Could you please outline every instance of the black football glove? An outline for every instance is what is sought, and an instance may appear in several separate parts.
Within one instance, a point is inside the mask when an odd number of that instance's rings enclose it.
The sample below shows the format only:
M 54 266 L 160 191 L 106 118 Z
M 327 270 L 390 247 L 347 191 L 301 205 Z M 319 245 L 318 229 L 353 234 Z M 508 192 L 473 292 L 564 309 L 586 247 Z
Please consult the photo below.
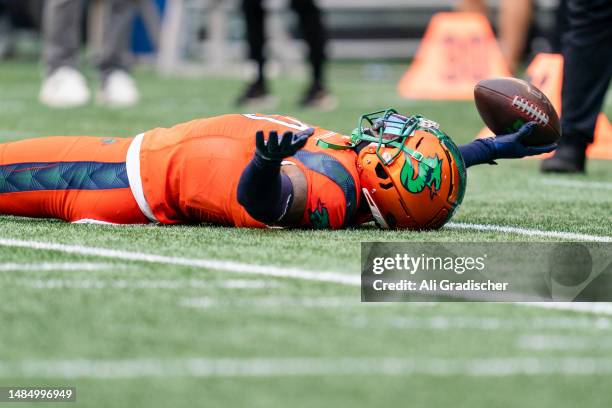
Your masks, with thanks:
M 557 146 L 557 144 L 551 144 L 540 146 L 526 146 L 521 142 L 532 133 L 536 125 L 536 122 L 528 122 L 522 126 L 519 130 L 514 133 L 503 135 L 499 135 L 493 138 L 492 138 L 495 151 L 495 158 L 520 158 L 528 156 L 532 156 L 553 151 Z
M 279 138 L 277 131 L 270 131 L 267 143 L 264 139 L 264 132 L 259 130 L 256 134 L 256 155 L 265 161 L 274 162 L 280 162 L 284 159 L 292 156 L 306 145 L 308 139 L 314 132 L 314 128 L 310 128 L 297 133 L 287 131 Z

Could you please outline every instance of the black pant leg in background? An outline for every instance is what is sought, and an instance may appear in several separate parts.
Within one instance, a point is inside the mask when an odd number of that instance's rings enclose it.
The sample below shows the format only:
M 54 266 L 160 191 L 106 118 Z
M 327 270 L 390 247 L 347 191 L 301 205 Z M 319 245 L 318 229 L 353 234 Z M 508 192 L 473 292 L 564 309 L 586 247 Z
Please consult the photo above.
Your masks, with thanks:
M 567 30 L 563 36 L 564 72 L 562 94 L 562 124 L 563 136 L 562 143 L 579 145 L 592 142 L 596 119 L 601 110 L 605 96 L 612 74 L 612 0 L 567 0 Z
M 550 34 L 551 51 L 558 54 L 562 53 L 562 43 L 561 39 L 562 35 L 567 29 L 567 0 L 559 0 L 558 6 L 555 11 L 555 22 L 551 31 Z
M 261 67 L 264 63 L 264 56 L 265 36 L 264 32 L 265 16 L 265 12 L 262 5 L 262 0 L 243 0 L 242 5 L 242 10 L 245 18 L 247 39 L 249 50 L 249 58 L 258 63 Z
M 321 84 L 323 80 L 323 66 L 326 59 L 325 48 L 327 40 L 327 33 L 322 20 L 321 11 L 313 0 L 291 0 L 291 8 L 296 12 L 298 16 L 303 37 L 309 48 L 309 61 L 312 67 L 313 75 L 313 82 Z

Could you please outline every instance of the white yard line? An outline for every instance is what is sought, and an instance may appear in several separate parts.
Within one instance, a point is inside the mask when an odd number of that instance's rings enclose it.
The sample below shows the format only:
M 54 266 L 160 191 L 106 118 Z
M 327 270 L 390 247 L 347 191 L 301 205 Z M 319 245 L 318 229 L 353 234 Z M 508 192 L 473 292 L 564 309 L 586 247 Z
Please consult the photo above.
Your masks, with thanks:
M 72 254 L 94 256 L 132 261 L 194 267 L 237 273 L 270 276 L 282 278 L 291 278 L 310 281 L 328 282 L 356 286 L 360 286 L 360 276 L 333 272 L 320 272 L 289 267 L 285 268 L 276 266 L 249 264 L 237 262 L 206 259 L 198 259 L 175 257 L 128 251 L 83 246 L 19 240 L 0 238 L 0 246 L 13 247 L 63 252 Z
M 257 289 L 278 288 L 284 286 L 279 282 L 264 280 L 235 280 L 228 280 L 220 282 L 215 284 L 223 288 L 228 289 Z
M 445 228 L 469 230 L 488 232 L 492 232 L 530 236 L 548 238 L 556 238 L 568 240 L 599 242 L 612 242 L 612 236 L 603 236 L 559 231 L 553 231 L 507 226 L 483 224 L 463 223 L 450 222 L 445 225 Z
M 338 307 L 367 307 L 361 302 L 359 297 L 297 297 L 293 298 L 287 297 L 262 297 L 250 299 L 233 299 L 231 300 L 207 297 L 197 297 L 195 298 L 184 298 L 179 301 L 179 306 L 190 308 L 203 309 L 214 307 L 270 307 L 274 308 L 283 307 L 317 308 Z M 393 305 L 390 303 L 379 303 L 379 305 Z
M 10 272 L 33 271 L 90 271 L 114 269 L 122 269 L 126 267 L 122 265 L 116 265 L 108 263 L 59 262 L 47 262 L 45 263 L 0 263 L 0 272 Z
M 360 276 L 353 274 L 346 274 L 330 271 L 317 271 L 294 268 L 286 268 L 270 265 L 258 265 L 227 261 L 173 257 L 144 253 L 74 245 L 70 245 L 0 238 L 0 246 L 26 248 L 30 249 L 54 251 L 72 254 L 93 256 L 132 261 L 194 267 L 236 273 L 258 275 L 282 278 L 290 278 L 308 281 L 333 283 L 350 286 L 360 286 Z M 612 237 L 586 235 L 563 232 L 534 230 L 519 228 L 476 224 L 450 223 L 450 228 L 471 229 L 511 233 L 590 241 L 612 242 Z M 612 315 L 612 303 L 552 303 L 516 303 L 521 305 L 551 309 L 568 310 L 576 312 Z
M 608 350 L 612 349 L 612 337 L 599 337 L 552 335 L 538 334 L 536 335 L 523 335 L 518 338 L 517 343 L 517 347 L 521 349 L 535 351 L 593 351 Z
M 601 302 L 597 303 L 581 302 L 532 302 L 528 303 L 516 303 L 524 306 L 547 309 L 570 311 L 580 313 L 587 313 L 612 316 L 612 302 Z
M 539 184 L 562 187 L 567 188 L 586 188 L 595 189 L 612 190 L 612 182 L 587 181 L 571 179 L 547 178 L 542 178 L 537 180 Z
M 585 330 L 612 333 L 612 319 L 599 316 L 562 316 L 511 318 L 479 315 L 475 317 L 445 314 L 447 315 L 415 316 L 400 317 L 396 316 L 370 317 L 362 315 L 346 320 L 346 325 L 361 329 L 367 328 L 373 330 L 382 329 L 413 330 L 448 331 L 452 330 L 487 331 L 510 331 L 514 332 L 528 330 L 553 331 L 566 330 L 570 331 Z
M 220 288 L 225 289 L 258 289 L 277 288 L 283 286 L 278 282 L 263 280 L 225 280 L 220 282 L 194 279 L 152 280 L 127 280 L 79 279 L 21 279 L 17 283 L 31 288 L 44 290 L 63 289 L 81 289 L 85 290 L 102 289 L 164 289 L 168 290 L 177 289 L 196 289 L 209 288 L 216 289 Z
M 0 362 L 0 378 L 12 379 L 27 378 L 78 379 L 123 379 L 188 377 L 192 378 L 255 377 L 322 376 L 368 376 L 375 375 L 404 376 L 413 375 L 443 377 L 450 376 L 489 377 L 568 375 L 568 376 L 591 375 L 612 375 L 612 358 L 584 358 L 580 357 L 556 358 L 531 357 L 515 358 L 452 359 L 432 358 L 305 358 L 242 358 L 129 359 L 123 360 L 30 360 L 15 362 Z

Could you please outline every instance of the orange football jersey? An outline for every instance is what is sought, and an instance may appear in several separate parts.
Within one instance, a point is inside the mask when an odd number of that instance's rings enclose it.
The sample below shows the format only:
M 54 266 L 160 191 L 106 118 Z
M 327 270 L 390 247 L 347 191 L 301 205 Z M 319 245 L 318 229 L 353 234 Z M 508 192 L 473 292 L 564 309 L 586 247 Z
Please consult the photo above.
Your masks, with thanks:
M 351 224 L 359 207 L 360 192 L 355 153 L 349 150 L 330 150 L 315 146 L 318 138 L 339 137 L 335 133 L 285 116 L 252 114 L 232 114 L 196 120 L 167 128 L 159 128 L 146 132 L 142 138 L 139 156 L 142 191 L 150 212 L 149 217 L 164 224 L 191 223 L 205 222 L 223 225 L 245 227 L 264 227 L 265 225 L 252 218 L 237 201 L 237 189 L 240 176 L 255 153 L 255 134 L 259 129 L 267 133 L 273 129 L 281 134 L 288 130 L 296 132 L 313 127 L 315 132 L 305 147 L 294 156 L 285 160 L 284 165 L 297 165 L 306 176 L 308 192 L 306 210 L 298 226 L 320 228 L 340 228 Z

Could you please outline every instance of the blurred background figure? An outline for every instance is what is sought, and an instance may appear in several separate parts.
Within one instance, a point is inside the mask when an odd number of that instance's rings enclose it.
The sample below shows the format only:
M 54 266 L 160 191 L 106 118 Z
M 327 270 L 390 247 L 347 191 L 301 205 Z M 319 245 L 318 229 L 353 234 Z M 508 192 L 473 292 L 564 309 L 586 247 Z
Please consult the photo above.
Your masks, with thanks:
M 533 0 L 500 0 L 499 4 L 498 23 L 498 34 L 500 46 L 509 68 L 511 72 L 515 72 L 520 62 L 524 52 L 532 16 Z M 456 7 L 458 11 L 473 12 L 479 12 L 486 15 L 488 10 L 487 5 L 485 0 L 460 0 Z
M 81 72 L 77 69 L 81 45 L 81 32 L 84 2 L 80 0 L 46 0 L 44 5 L 43 20 L 43 60 L 45 67 L 45 75 L 39 97 L 41 103 L 54 107 L 74 107 L 86 104 L 90 101 L 90 92 L 85 78 Z M 129 40 L 135 4 L 133 0 L 93 0 L 87 3 L 91 7 L 99 7 L 95 25 L 89 29 L 97 32 L 96 38 L 101 42 L 93 45 L 95 50 L 93 62 L 100 75 L 100 87 L 97 93 L 97 102 L 101 104 L 116 107 L 135 105 L 140 97 L 135 83 L 129 73 L 130 56 L 128 52 Z
M 7 57 L 10 51 L 10 42 L 9 38 L 10 34 L 10 22 L 8 16 L 6 8 L 5 0 L 0 0 L 0 60 L 1 60 Z
M 612 75 L 612 0 L 567 0 L 566 7 L 567 24 L 562 35 L 562 53 L 564 58 L 562 94 L 562 114 L 561 118 L 562 136 L 554 156 L 543 161 L 541 169 L 545 172 L 577 173 L 585 171 L 586 149 L 592 143 L 597 117 L 601 110 Z
M 291 0 L 290 7 L 296 13 L 298 17 L 303 37 L 309 48 L 309 62 L 312 74 L 311 82 L 300 101 L 300 105 L 304 107 L 313 107 L 325 109 L 334 109 L 335 99 L 330 95 L 325 86 L 324 71 L 326 60 L 325 48 L 327 40 L 326 28 L 323 23 L 320 9 L 313 0 Z M 237 105 L 257 105 L 261 104 L 268 105 L 272 103 L 265 75 L 266 52 L 265 47 L 266 40 L 265 35 L 265 10 L 261 0 L 242 0 L 242 11 L 245 16 L 249 56 L 257 65 L 257 76 L 253 82 L 249 84 L 237 101 Z
M 42 10 L 42 2 L 45 0 L 0 0 L 0 60 L 13 58 L 17 52 L 16 41 L 18 30 L 29 30 L 36 31 L 40 26 Z

